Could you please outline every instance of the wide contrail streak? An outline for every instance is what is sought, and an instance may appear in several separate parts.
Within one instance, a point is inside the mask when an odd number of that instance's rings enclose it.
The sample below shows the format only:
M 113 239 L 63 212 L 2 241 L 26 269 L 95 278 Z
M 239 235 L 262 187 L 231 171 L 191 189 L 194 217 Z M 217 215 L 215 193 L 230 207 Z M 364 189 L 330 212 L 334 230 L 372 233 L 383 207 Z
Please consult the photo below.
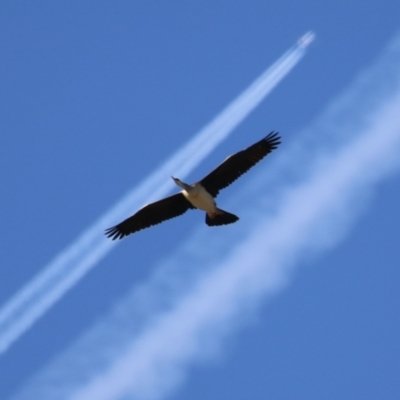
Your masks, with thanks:
M 134 399 L 158 399 L 164 397 L 179 381 L 189 363 L 203 355 L 209 335 L 221 341 L 227 326 L 234 326 L 245 307 L 243 304 L 254 302 L 263 295 L 270 294 L 282 287 L 295 260 L 306 250 L 325 247 L 327 243 L 336 241 L 337 229 L 341 230 L 349 217 L 342 217 L 349 211 L 349 204 L 361 189 L 370 187 L 395 166 L 399 164 L 396 160 L 400 150 L 400 92 L 389 103 L 383 105 L 368 128 L 364 128 L 361 136 L 348 141 L 339 151 L 324 160 L 323 164 L 318 163 L 307 180 L 286 192 L 274 217 L 261 218 L 252 228 L 249 237 L 233 249 L 226 259 L 216 265 L 212 272 L 205 276 L 191 292 L 180 300 L 173 309 L 158 316 L 126 349 L 108 368 L 70 396 L 69 400 L 113 400 L 128 397 Z M 318 232 L 325 231 L 326 238 L 321 242 Z
M 118 203 L 91 226 L 74 242 L 57 256 L 35 277 L 17 292 L 0 310 L 0 354 L 4 352 L 50 308 L 114 247 L 116 243 L 105 239 L 103 232 L 105 228 L 124 218 L 146 202 L 166 195 L 172 186 L 170 182 L 166 182 L 166 177 L 173 175 L 184 177 L 194 168 L 249 115 L 272 90 L 294 67 L 304 55 L 305 49 L 304 43 L 300 43 L 288 51 L 280 58 L 192 139 L 158 169 L 137 187 L 132 190 Z
M 200 271 L 193 281 L 184 278 L 185 291 L 176 291 L 173 303 L 168 298 L 168 308 L 149 312 L 148 320 L 132 333 L 128 323 L 141 303 L 132 295 L 124 299 L 111 317 L 106 318 L 63 354 L 12 399 L 25 400 L 32 398 L 82 400 L 159 399 L 169 395 L 183 379 L 190 364 L 210 353 L 221 344 L 225 335 L 237 327 L 246 311 L 259 303 L 261 299 L 278 291 L 289 280 L 291 270 L 304 254 L 324 249 L 337 243 L 349 223 L 360 210 L 352 201 L 360 197 L 390 172 L 399 169 L 400 133 L 400 37 L 383 58 L 367 73 L 306 130 L 294 146 L 281 153 L 281 159 L 267 169 L 269 173 L 276 173 L 283 180 L 288 171 L 301 165 L 307 172 L 294 180 L 292 175 L 275 190 L 265 184 L 265 173 L 260 174 L 253 184 L 257 199 L 255 210 L 256 218 L 243 218 L 238 239 L 233 232 L 223 240 L 230 245 L 221 253 L 221 246 L 211 247 L 209 230 L 199 228 L 204 235 L 196 233 L 169 259 L 161 263 L 167 286 L 174 286 L 168 276 L 168 262 L 174 266 L 173 277 L 179 272 L 183 275 L 190 256 L 190 270 Z M 145 287 L 139 287 L 145 299 L 153 302 L 163 295 L 155 273 Z M 206 254 L 200 257 L 192 255 L 199 248 Z

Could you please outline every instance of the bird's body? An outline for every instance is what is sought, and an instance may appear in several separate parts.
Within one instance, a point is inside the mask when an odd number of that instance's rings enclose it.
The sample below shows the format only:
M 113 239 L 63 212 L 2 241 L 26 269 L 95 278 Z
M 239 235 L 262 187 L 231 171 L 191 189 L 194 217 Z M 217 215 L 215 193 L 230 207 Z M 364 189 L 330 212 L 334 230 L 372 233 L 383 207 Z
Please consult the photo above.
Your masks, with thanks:
M 214 199 L 201 184 L 200 182 L 191 185 L 187 185 L 190 186 L 185 188 L 181 192 L 186 199 L 196 208 L 205 211 L 210 214 L 216 213 L 217 211 L 216 204 Z M 178 182 L 181 182 L 175 178 L 172 179 L 180 186 Z
M 236 215 L 229 213 L 218 208 L 213 197 L 205 188 L 200 181 L 192 185 L 188 185 L 176 178 L 172 177 L 172 178 L 177 185 L 184 189 L 180 192 L 190 204 L 195 208 L 206 211 L 206 224 L 210 226 L 215 226 L 229 224 L 235 222 L 239 219 Z
M 263 139 L 248 148 L 230 156 L 221 164 L 209 174 L 201 180 L 191 185 L 184 183 L 177 178 L 172 177 L 175 183 L 183 189 L 181 192 L 145 206 L 136 213 L 119 224 L 106 230 L 106 235 L 114 240 L 121 239 L 125 236 L 185 213 L 189 209 L 199 209 L 206 212 L 206 224 L 210 226 L 216 226 L 230 224 L 236 222 L 239 218 L 235 215 L 220 209 L 216 205 L 215 198 L 221 190 L 229 185 L 273 150 L 280 144 L 280 138 L 277 133 L 272 132 Z

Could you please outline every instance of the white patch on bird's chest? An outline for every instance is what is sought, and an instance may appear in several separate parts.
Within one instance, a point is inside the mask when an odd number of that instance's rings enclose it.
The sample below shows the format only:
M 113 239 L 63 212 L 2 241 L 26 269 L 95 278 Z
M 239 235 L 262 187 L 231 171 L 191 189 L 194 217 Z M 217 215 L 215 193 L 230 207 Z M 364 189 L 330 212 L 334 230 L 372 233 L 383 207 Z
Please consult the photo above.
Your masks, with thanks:
M 216 212 L 216 205 L 214 199 L 205 189 L 205 188 L 199 185 L 195 187 L 190 191 L 183 190 L 183 194 L 188 201 L 195 207 L 199 209 L 203 210 L 207 212 Z

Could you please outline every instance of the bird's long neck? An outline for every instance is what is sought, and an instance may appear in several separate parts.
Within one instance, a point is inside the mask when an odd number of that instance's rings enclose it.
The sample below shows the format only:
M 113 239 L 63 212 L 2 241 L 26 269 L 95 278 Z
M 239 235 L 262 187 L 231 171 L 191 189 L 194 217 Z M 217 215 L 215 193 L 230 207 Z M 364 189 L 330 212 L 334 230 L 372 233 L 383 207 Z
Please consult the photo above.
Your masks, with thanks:
M 176 179 L 174 180 L 177 185 L 189 192 L 190 191 L 194 188 L 192 186 L 187 184 L 183 182 L 178 179 Z

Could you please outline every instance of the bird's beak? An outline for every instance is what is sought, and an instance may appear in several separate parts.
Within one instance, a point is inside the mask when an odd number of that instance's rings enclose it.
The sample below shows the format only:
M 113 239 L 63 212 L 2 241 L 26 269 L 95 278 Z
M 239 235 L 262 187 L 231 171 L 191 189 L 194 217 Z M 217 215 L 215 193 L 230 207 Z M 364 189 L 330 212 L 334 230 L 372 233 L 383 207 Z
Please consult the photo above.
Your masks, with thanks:
M 172 176 L 171 177 L 175 182 L 177 178 L 176 178 Z

